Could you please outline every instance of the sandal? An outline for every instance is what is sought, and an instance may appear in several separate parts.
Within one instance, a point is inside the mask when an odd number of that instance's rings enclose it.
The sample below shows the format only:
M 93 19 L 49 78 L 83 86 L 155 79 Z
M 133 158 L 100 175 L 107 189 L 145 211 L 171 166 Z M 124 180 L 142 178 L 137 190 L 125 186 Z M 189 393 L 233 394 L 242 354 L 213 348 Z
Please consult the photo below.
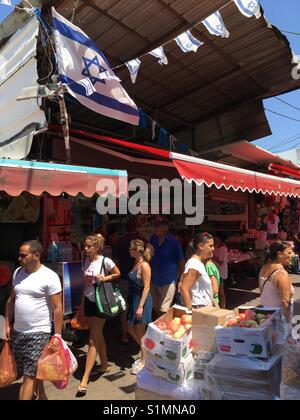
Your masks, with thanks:
M 85 396 L 87 392 L 87 386 L 83 386 L 80 384 L 78 388 L 77 393 L 78 394 L 81 396 Z

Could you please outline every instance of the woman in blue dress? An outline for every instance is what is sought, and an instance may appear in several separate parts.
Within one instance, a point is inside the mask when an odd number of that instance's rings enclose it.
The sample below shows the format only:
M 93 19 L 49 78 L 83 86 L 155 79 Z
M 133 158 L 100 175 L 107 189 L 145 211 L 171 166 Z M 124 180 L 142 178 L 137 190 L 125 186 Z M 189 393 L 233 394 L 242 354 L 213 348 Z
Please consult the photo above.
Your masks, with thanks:
M 150 293 L 151 285 L 151 269 L 149 264 L 151 257 L 151 250 L 147 248 L 144 242 L 140 240 L 133 240 L 130 244 L 129 252 L 131 257 L 135 259 L 133 268 L 128 275 L 129 286 L 128 295 L 128 331 L 134 339 L 141 347 L 141 359 L 137 360 L 132 367 L 131 372 L 132 374 L 136 374 L 144 367 L 146 354 L 141 345 L 141 341 L 145 333 L 148 324 L 152 322 L 152 298 Z

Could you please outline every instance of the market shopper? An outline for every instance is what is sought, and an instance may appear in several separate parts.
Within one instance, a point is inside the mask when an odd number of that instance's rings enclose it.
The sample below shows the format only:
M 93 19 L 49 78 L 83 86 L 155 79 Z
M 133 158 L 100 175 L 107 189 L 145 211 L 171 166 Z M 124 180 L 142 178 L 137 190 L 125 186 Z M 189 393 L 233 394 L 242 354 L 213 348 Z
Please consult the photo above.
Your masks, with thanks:
M 88 351 L 84 375 L 83 376 L 78 389 L 78 394 L 86 394 L 88 384 L 90 375 L 96 361 L 97 353 L 99 354 L 101 365 L 97 372 L 101 373 L 105 373 L 109 371 L 109 366 L 108 362 L 106 344 L 103 333 L 105 319 L 101 317 L 96 304 L 96 299 L 95 286 L 97 282 L 114 281 L 120 277 L 120 272 L 118 268 L 112 260 L 103 256 L 102 253 L 105 241 L 103 236 L 99 234 L 86 237 L 84 248 L 86 258 L 83 263 L 84 290 L 82 303 L 79 310 L 84 311 L 84 315 L 90 330 L 89 336 Z M 100 273 L 104 264 L 106 274 Z
M 142 240 L 135 240 L 131 242 L 129 250 L 131 257 L 134 258 L 134 262 L 132 270 L 128 274 L 129 287 L 128 294 L 128 331 L 139 345 L 141 346 L 141 340 L 145 333 L 147 325 L 152 321 L 152 297 L 150 292 L 151 284 L 151 270 L 150 265 L 151 255 L 151 251 Z M 136 361 L 132 367 L 131 373 L 136 374 L 144 367 L 146 355 L 145 350 L 141 347 L 141 359 Z
M 216 302 L 214 302 L 212 286 L 211 280 L 206 271 L 204 264 L 207 260 L 212 258 L 214 250 L 214 237 L 207 233 L 202 233 L 192 245 L 193 247 L 193 256 L 186 262 L 181 288 L 181 292 L 185 306 L 190 310 L 205 307 L 217 306 Z
M 228 278 L 228 249 L 224 240 L 221 234 L 220 234 L 214 238 L 215 243 L 214 260 L 215 261 L 220 274 L 219 297 L 219 302 L 220 308 L 225 309 L 226 303 L 225 286 L 224 288 L 225 283 Z
M 153 307 L 156 319 L 168 311 L 172 304 L 175 295 L 177 282 L 178 282 L 184 269 L 184 257 L 182 249 L 179 242 L 174 236 L 169 233 L 169 220 L 165 217 L 159 217 L 155 223 L 155 234 L 151 237 L 150 242 L 154 251 L 154 255 L 151 261 L 151 292 L 153 300 Z
M 284 315 L 287 320 L 290 320 L 291 314 L 291 308 L 293 299 L 294 291 L 290 277 L 286 269 L 291 264 L 293 255 L 293 250 L 290 243 L 285 241 L 275 241 L 270 245 L 266 261 L 259 274 L 259 286 L 261 294 L 260 303 L 265 306 L 272 307 L 281 307 Z
M 127 224 L 127 232 L 118 242 L 116 246 L 115 258 L 121 273 L 120 286 L 120 290 L 123 297 L 127 303 L 128 291 L 128 275 L 134 263 L 135 259 L 131 257 L 129 250 L 131 241 L 139 239 L 145 242 L 145 241 L 139 233 L 138 234 L 136 221 L 134 219 L 130 219 Z M 121 327 L 121 336 L 120 340 L 122 344 L 126 345 L 129 343 L 127 335 L 127 311 L 125 311 L 120 315 Z
M 57 274 L 40 263 L 41 256 L 43 252 L 42 244 L 35 240 L 23 243 L 19 250 L 19 260 L 21 267 L 14 272 L 13 279 L 13 286 L 12 291 L 6 306 L 6 315 L 7 337 L 11 339 L 13 351 L 16 361 L 18 369 L 23 376 L 23 382 L 21 387 L 19 396 L 20 400 L 31 400 L 33 396 L 34 391 L 36 391 L 38 399 L 47 399 L 44 388 L 43 381 L 36 381 L 37 367 L 38 361 L 46 345 L 49 341 L 51 337 L 52 321 L 52 313 L 53 311 L 54 331 L 56 335 L 60 335 L 62 330 L 63 315 L 62 302 L 62 291 L 60 279 Z M 55 352 L 59 345 L 58 341 L 52 340 L 49 349 Z M 14 318 L 13 330 L 11 328 Z
M 220 279 L 220 274 L 218 268 L 211 257 L 205 263 L 205 268 L 207 273 L 211 280 L 213 293 L 214 299 L 216 304 L 219 305 L 220 303 L 219 297 Z

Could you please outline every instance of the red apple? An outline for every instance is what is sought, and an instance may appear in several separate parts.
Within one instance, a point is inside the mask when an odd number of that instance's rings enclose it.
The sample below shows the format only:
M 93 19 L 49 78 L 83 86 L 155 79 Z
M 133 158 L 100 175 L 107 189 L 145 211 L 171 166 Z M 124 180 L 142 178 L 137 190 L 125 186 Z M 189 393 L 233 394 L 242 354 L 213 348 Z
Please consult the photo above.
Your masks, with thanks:
M 246 315 L 244 313 L 240 313 L 242 314 L 239 314 L 240 321 L 242 321 L 246 319 Z
M 255 320 L 256 318 L 256 313 L 254 311 L 250 310 L 246 310 L 245 313 L 246 320 Z

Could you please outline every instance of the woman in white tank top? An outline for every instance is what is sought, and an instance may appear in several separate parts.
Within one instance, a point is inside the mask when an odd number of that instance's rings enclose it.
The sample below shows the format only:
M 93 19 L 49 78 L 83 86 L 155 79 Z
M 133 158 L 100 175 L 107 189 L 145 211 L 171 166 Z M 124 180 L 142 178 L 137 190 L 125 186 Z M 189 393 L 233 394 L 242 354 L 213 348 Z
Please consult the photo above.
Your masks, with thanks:
M 266 263 L 261 269 L 259 277 L 259 285 L 261 294 L 260 303 L 265 306 L 277 307 L 281 307 L 286 319 L 290 320 L 291 307 L 294 291 L 290 277 L 285 268 L 291 265 L 294 252 L 289 242 L 276 241 L 271 244 L 269 250 Z

